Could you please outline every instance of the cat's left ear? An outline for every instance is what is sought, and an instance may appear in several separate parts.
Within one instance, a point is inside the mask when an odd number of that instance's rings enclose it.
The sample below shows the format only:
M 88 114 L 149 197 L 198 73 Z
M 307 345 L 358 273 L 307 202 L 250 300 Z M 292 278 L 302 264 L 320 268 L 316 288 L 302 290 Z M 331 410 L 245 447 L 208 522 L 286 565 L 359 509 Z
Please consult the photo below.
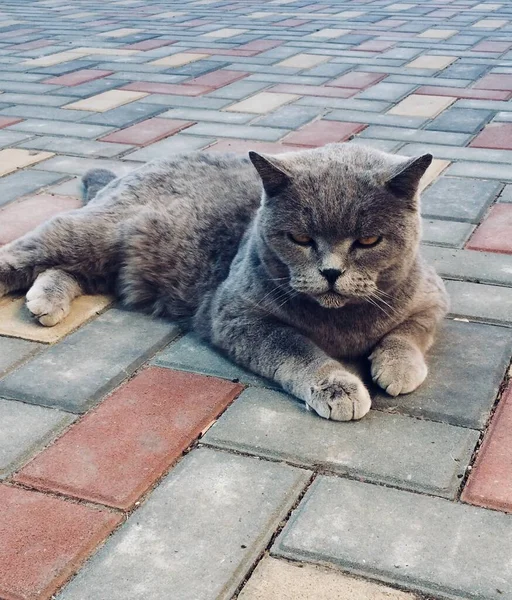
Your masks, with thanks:
M 412 158 L 399 166 L 399 168 L 386 183 L 389 190 L 398 197 L 411 198 L 416 194 L 421 178 L 432 162 L 433 158 L 432 154 L 425 154 L 419 157 Z
M 262 181 L 267 196 L 271 197 L 275 195 L 285 187 L 290 182 L 290 176 L 275 157 L 267 156 L 251 151 L 249 153 L 249 157 L 252 163 L 258 172 Z

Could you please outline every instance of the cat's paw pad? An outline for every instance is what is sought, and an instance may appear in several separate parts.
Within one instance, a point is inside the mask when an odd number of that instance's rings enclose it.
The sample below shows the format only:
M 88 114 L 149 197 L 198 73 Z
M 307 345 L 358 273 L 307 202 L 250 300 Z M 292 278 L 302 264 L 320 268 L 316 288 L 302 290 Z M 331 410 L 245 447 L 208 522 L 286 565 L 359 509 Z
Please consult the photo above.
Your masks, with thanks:
M 428 369 L 423 356 L 419 349 L 411 345 L 400 346 L 385 348 L 376 348 L 370 356 L 371 364 L 371 373 L 373 381 L 392 396 L 410 393 L 419 387 L 424 381 L 428 373 Z
M 308 407 L 312 409 L 323 418 L 340 421 L 360 420 L 371 408 L 371 398 L 363 383 L 355 376 L 344 371 L 335 371 L 319 381 L 310 388 L 310 395 L 306 402 Z
M 34 285 L 26 295 L 26 305 L 28 309 L 37 320 L 44 326 L 51 327 L 57 324 L 61 321 L 69 314 L 70 308 L 70 303 L 62 299 L 53 298 L 38 286 Z

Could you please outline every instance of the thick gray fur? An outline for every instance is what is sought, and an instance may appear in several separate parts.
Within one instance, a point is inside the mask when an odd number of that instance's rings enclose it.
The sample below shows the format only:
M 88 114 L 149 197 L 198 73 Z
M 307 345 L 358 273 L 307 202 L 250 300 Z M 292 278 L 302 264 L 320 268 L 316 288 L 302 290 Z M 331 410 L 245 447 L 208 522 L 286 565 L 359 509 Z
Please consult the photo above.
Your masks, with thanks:
M 433 157 L 405 158 L 350 144 L 333 144 L 321 148 L 269 157 L 251 153 L 250 159 L 233 156 L 196 153 L 153 162 L 120 179 L 100 169 L 84 177 L 87 206 L 57 216 L 29 234 L 0 249 L 0 294 L 27 288 L 27 307 L 44 325 L 54 325 L 67 315 L 71 300 L 79 294 L 113 290 L 125 305 L 170 318 L 186 320 L 197 333 L 242 365 L 275 381 L 324 418 L 348 420 L 361 418 L 370 409 L 370 397 L 361 380 L 345 368 L 340 360 L 368 356 L 374 381 L 392 395 L 411 392 L 422 383 L 428 373 L 423 355 L 432 343 L 437 324 L 447 312 L 447 297 L 441 280 L 419 255 L 420 228 L 418 183 Z M 361 246 L 357 239 L 379 237 L 374 247 Z M 309 236 L 313 242 L 302 246 L 290 236 Z

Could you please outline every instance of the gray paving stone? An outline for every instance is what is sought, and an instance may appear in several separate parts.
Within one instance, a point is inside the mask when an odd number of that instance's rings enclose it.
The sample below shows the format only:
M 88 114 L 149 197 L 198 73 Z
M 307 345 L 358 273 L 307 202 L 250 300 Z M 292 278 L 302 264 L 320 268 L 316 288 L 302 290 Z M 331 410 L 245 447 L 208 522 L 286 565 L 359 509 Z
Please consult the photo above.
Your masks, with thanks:
M 477 133 L 492 117 L 494 113 L 492 111 L 472 109 L 449 108 L 425 127 L 430 130 L 466 133 Z
M 354 137 L 349 143 L 371 147 L 380 150 L 387 152 L 393 153 L 399 149 L 402 144 L 403 143 L 391 140 L 385 140 L 366 138 Z
M 457 147 L 445 145 L 433 144 L 421 144 L 414 143 L 404 146 L 403 153 L 410 156 L 422 154 L 428 151 L 438 158 L 461 161 L 474 161 L 474 163 L 502 163 L 509 164 L 512 160 L 512 151 L 508 150 L 501 150 L 466 147 Z M 461 162 L 451 167 L 464 166 L 461 170 L 465 175 L 473 169 L 483 173 L 483 169 L 489 168 L 490 173 L 500 173 L 503 169 L 503 165 L 485 164 L 474 164 L 470 166 L 466 162 Z M 489 175 L 489 179 L 494 178 L 500 178 Z
M 93 158 L 89 158 L 60 155 L 49 159 L 34 167 L 35 170 L 53 171 L 64 174 L 83 175 L 87 171 L 94 168 L 104 168 L 112 171 L 119 176 L 127 173 L 140 166 L 135 162 L 115 160 Z
M 0 179 L 0 206 L 22 196 L 36 191 L 45 186 L 53 184 L 63 178 L 63 174 L 57 173 L 41 172 L 30 169 L 26 169 L 4 177 Z
M 129 83 L 130 79 L 124 80 L 114 80 L 106 78 L 102 78 L 74 86 L 67 87 L 58 91 L 54 92 L 55 94 L 66 93 L 72 97 L 69 101 L 69 103 L 74 102 L 81 98 L 85 98 L 108 91 L 123 85 Z
M 42 136 L 20 144 L 17 147 L 29 149 L 43 150 L 86 157 L 101 157 L 110 158 L 129 151 L 133 146 L 122 144 L 112 143 L 75 138 L 51 136 Z
M 272 554 L 293 559 L 332 565 L 351 572 L 422 591 L 437 597 L 462 600 L 500 600 L 512 595 L 512 578 L 509 561 L 512 551 L 512 516 L 445 500 L 355 481 L 320 476 L 312 486 L 272 548 Z
M 322 117 L 328 120 L 335 120 L 373 124 L 379 126 L 387 126 L 395 128 L 410 128 L 414 127 L 418 133 L 426 133 L 418 130 L 426 121 L 425 119 L 416 117 L 409 117 L 376 113 L 376 114 L 365 112 L 362 110 L 335 110 Z
M 372 410 L 362 421 L 345 424 L 322 419 L 312 413 L 308 415 L 302 403 L 283 393 L 251 387 L 244 392 L 208 432 L 203 439 L 204 443 L 219 447 L 285 461 L 312 468 L 317 467 L 353 477 L 447 497 L 454 498 L 479 436 L 477 431 Z
M 473 282 L 453 281 L 447 281 L 446 286 L 451 298 L 451 314 L 456 317 L 463 317 L 475 320 L 512 326 L 512 313 L 510 309 L 512 305 L 512 288 L 472 283 Z
M 309 76 L 313 76 L 326 77 L 332 78 L 337 77 L 353 68 L 354 65 L 346 64 L 337 64 L 329 62 L 327 63 L 321 64 L 314 67 L 305 71 Z
M 450 249 L 434 247 L 424 247 L 422 253 L 429 263 L 433 265 L 441 276 L 451 279 L 460 279 L 497 285 L 512 286 L 512 255 L 459 249 Z
M 452 145 L 457 146 L 466 144 L 470 140 L 471 136 L 466 134 L 458 133 L 451 133 L 435 131 L 429 131 L 399 127 L 391 127 L 372 125 L 360 133 L 359 137 L 379 138 L 412 142 L 437 143 L 442 143 L 446 145 Z
M 59 107 L 63 105 L 74 101 L 75 99 L 69 95 L 65 95 L 33 94 L 9 93 L 5 93 L 1 95 L 2 103 L 10 104 L 31 105 L 35 105 L 43 107 Z M 63 94 L 67 94 L 67 89 L 65 89 Z
M 500 203 L 504 202 L 508 203 L 512 202 L 512 185 L 506 185 L 500 195 L 498 200 Z
M 131 516 L 58 596 L 59 600 L 81 600 L 85 597 L 97 600 L 142 600 L 150 598 L 154 600 L 228 600 L 265 547 L 280 521 L 286 514 L 309 479 L 310 472 L 283 465 L 202 448 L 192 452 L 167 476 L 145 504 Z
M 299 106 L 293 105 L 283 107 L 259 119 L 254 122 L 258 125 L 269 127 L 283 127 L 289 129 L 296 129 L 318 117 L 321 111 L 318 109 L 313 107 Z
M 373 113 L 379 113 L 391 107 L 391 103 L 374 100 L 347 99 L 337 98 L 328 98 L 312 96 L 305 96 L 294 102 L 294 106 L 312 106 L 324 109 L 338 109 L 342 111 L 355 111 Z M 378 116 L 386 116 L 380 114 Z
M 72 423 L 74 419 L 70 414 L 61 411 L 3 399 L 0 398 L 0 480 L 8 476 L 25 462 L 37 451 L 43 448 L 59 434 L 66 427 Z
M 156 115 L 164 111 L 166 109 L 158 104 L 151 104 L 139 102 L 134 102 L 112 110 L 101 113 L 96 113 L 82 120 L 81 123 L 88 123 L 113 127 L 122 127 L 133 124 Z
M 241 368 L 192 334 L 188 334 L 171 344 L 159 354 L 155 358 L 153 362 L 157 365 L 174 369 L 195 372 L 241 382 L 245 384 L 269 387 L 277 387 L 272 381 L 260 377 L 245 369 Z
M 440 77 L 421 77 L 410 75 L 390 75 L 385 81 L 389 83 L 408 83 L 427 86 L 441 86 L 465 88 L 469 86 L 472 82 L 472 80 L 464 79 L 455 79 Z
M 25 134 L 7 130 L 3 129 L 4 130 L 0 130 L 0 148 L 17 145 L 18 143 L 28 139 L 32 136 Z
M 375 85 L 361 92 L 357 96 L 357 98 L 364 99 L 371 99 L 382 100 L 390 102 L 397 102 L 405 96 L 411 93 L 415 89 L 416 85 L 410 84 L 387 83 L 381 81 Z
M 30 73 L 43 74 L 49 78 L 53 76 L 58 76 L 79 70 L 93 68 L 98 64 L 98 60 L 82 60 L 78 59 L 78 60 L 69 61 L 48 67 L 38 67 L 30 69 Z M 55 86 L 48 84 L 48 87 L 55 88 Z
M 90 139 L 105 135 L 113 129 L 112 127 L 106 127 L 98 125 L 93 125 L 85 123 L 81 123 L 32 119 L 28 119 L 9 127 L 9 130 L 13 130 L 35 134 L 50 135 L 58 135 Z
M 509 164 L 498 164 L 467 162 L 462 161 L 452 165 L 447 169 L 446 174 L 451 176 L 473 178 L 475 177 L 483 179 L 494 179 L 500 181 L 512 181 L 512 171 L 510 168 Z
M 244 124 L 254 119 L 255 115 L 254 114 L 244 113 L 226 112 L 213 110 L 199 109 L 174 108 L 159 115 L 159 117 L 184 120 L 213 122 L 224 123 L 233 123 Z
M 31 119 L 43 119 L 55 121 L 67 121 L 74 122 L 93 114 L 93 112 L 73 110 L 69 110 L 62 108 L 58 108 L 43 106 L 18 105 L 0 110 L 0 116 L 13 116 Z
M 226 124 L 208 123 L 199 123 L 188 128 L 183 131 L 183 135 L 193 135 L 219 137 L 224 137 L 240 139 L 271 141 L 276 141 L 280 139 L 285 135 L 290 132 L 288 129 L 282 129 L 270 127 L 251 126 L 247 125 L 243 126 L 231 124 Z
M 29 403 L 62 408 L 71 412 L 84 412 L 179 333 L 178 328 L 171 323 L 151 318 L 141 314 L 111 309 L 55 345 L 42 352 L 35 358 L 0 381 L 0 397 L 22 400 Z
M 178 134 L 141 149 L 127 155 L 123 158 L 133 161 L 139 161 L 144 162 L 182 152 L 187 152 L 204 149 L 214 143 L 216 139 L 212 137 L 186 136 Z
M 162 105 L 168 107 L 175 107 L 196 108 L 216 110 L 220 109 L 232 103 L 230 100 L 223 98 L 215 98 L 208 96 L 201 97 L 179 96 L 164 94 L 151 94 L 148 96 L 142 99 L 138 102 Z
M 512 332 L 507 328 L 475 323 L 446 320 L 438 335 L 436 342 L 428 355 L 429 374 L 424 384 L 411 394 L 392 398 L 375 387 L 374 406 L 380 410 L 392 411 L 474 429 L 482 429 L 485 425 L 494 402 L 512 354 Z M 450 284 L 455 282 L 448 282 L 448 288 L 450 293 Z M 452 297 L 452 303 L 456 303 L 456 298 Z
M 490 204 L 495 200 L 501 188 L 500 184 L 492 181 L 483 181 L 475 179 L 461 179 L 450 177 L 441 177 L 423 193 L 421 203 L 422 216 L 432 218 L 442 218 L 473 223 L 478 223 Z
M 0 337 L 0 378 L 8 371 L 14 368 L 22 362 L 32 356 L 44 347 L 43 345 L 25 340 L 5 337 Z
M 451 221 L 422 218 L 423 232 L 422 240 L 424 243 L 453 248 L 461 248 L 467 240 L 475 228 L 472 224 L 455 221 Z
M 207 95 L 210 98 L 214 98 L 236 100 L 244 99 L 245 98 L 256 93 L 261 90 L 268 87 L 268 82 L 248 81 L 240 80 L 216 90 Z

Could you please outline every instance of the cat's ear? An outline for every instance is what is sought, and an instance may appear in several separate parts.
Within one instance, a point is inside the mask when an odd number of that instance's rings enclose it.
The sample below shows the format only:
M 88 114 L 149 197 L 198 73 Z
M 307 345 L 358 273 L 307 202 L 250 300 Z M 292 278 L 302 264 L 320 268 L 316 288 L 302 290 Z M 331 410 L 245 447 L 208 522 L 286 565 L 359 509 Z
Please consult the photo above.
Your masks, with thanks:
M 389 190 L 397 196 L 401 197 L 410 198 L 414 197 L 419 185 L 420 180 L 431 163 L 433 159 L 432 154 L 425 154 L 421 156 L 413 158 L 400 165 L 398 169 L 386 183 Z
M 267 156 L 251 151 L 249 153 L 249 157 L 252 163 L 258 172 L 262 181 L 266 194 L 270 197 L 272 197 L 287 186 L 290 180 L 290 176 L 283 167 L 278 164 L 278 160 L 274 157 Z

